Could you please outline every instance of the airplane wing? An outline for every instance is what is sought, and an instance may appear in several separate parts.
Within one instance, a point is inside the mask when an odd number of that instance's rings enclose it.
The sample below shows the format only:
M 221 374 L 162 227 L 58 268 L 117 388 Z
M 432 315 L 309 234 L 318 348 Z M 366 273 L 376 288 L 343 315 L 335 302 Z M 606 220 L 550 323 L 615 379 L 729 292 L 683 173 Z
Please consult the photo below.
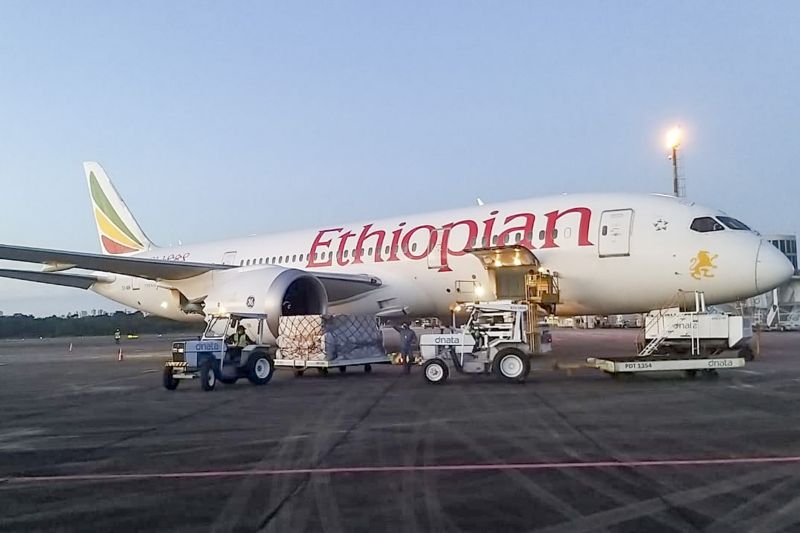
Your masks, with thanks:
M 0 277 L 41 283 L 71 287 L 83 289 L 88 289 L 95 283 L 102 280 L 94 276 L 78 274 L 68 274 L 7 269 L 0 269 Z
M 58 265 L 59 269 L 78 268 L 128 275 L 155 280 L 180 280 L 190 278 L 210 271 L 233 268 L 229 265 L 182 262 L 178 262 L 127 256 L 116 256 L 7 245 L 0 245 L 0 259 L 49 265 Z
M 4 245 L 0 245 L 0 260 L 5 260 L 44 264 L 59 270 L 75 268 L 121 274 L 156 280 L 184 280 L 210 271 L 234 268 L 229 265 L 201 263 L 177 262 L 127 256 L 118 256 Z M 374 276 L 316 272 L 312 272 L 325 286 L 330 302 L 342 301 L 379 288 L 382 284 L 380 280 Z M 0 269 L 0 277 L 10 278 L 83 288 L 88 288 L 94 283 L 101 280 L 93 276 L 73 274 L 58 274 L 54 272 L 36 272 L 6 269 Z

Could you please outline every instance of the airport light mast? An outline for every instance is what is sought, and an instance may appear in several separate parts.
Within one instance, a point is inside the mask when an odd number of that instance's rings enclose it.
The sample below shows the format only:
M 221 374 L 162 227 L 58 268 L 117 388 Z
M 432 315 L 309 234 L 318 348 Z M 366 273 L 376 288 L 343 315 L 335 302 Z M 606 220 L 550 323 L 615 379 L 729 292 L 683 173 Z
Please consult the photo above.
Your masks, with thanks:
M 674 196 L 679 197 L 685 196 L 685 190 L 681 190 L 679 182 L 678 167 L 677 152 L 681 142 L 681 131 L 679 126 L 676 126 L 669 131 L 667 135 L 667 144 L 671 152 L 670 158 L 672 162 L 673 172 L 673 192 Z

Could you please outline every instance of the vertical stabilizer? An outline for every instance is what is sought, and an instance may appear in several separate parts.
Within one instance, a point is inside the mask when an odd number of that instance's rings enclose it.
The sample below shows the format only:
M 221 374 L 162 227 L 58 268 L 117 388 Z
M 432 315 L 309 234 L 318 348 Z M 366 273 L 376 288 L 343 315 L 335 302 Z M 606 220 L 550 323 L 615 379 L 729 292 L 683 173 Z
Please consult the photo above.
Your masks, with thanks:
M 140 227 L 101 166 L 95 162 L 83 162 L 90 194 L 91 201 L 102 252 L 106 254 L 118 255 L 123 254 L 131 254 L 149 250 L 154 247 Z

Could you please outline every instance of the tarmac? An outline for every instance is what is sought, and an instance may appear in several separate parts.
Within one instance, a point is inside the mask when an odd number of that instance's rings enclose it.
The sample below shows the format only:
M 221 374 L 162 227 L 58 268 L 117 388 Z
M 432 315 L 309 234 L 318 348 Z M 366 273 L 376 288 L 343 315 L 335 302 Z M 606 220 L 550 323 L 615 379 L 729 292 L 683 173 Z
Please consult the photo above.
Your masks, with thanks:
M 405 377 L 399 367 L 388 365 L 323 376 L 311 371 L 301 378 L 279 371 L 268 385 L 258 388 L 245 381 L 204 393 L 197 382 L 185 382 L 173 393 L 162 388 L 160 373 L 173 337 L 123 340 L 124 361 L 119 362 L 112 338 L 0 341 L 0 531 L 118 531 L 141 530 L 196 531 L 675 531 L 799 531 L 800 519 L 800 333 L 762 333 L 759 358 L 742 369 L 722 370 L 717 380 L 687 379 L 681 374 L 641 375 L 616 380 L 588 368 L 569 373 L 552 369 L 554 360 L 575 362 L 590 356 L 632 353 L 635 330 L 554 331 L 555 353 L 537 361 L 526 384 L 507 384 L 489 376 L 455 376 L 439 387 L 425 383 L 418 367 Z

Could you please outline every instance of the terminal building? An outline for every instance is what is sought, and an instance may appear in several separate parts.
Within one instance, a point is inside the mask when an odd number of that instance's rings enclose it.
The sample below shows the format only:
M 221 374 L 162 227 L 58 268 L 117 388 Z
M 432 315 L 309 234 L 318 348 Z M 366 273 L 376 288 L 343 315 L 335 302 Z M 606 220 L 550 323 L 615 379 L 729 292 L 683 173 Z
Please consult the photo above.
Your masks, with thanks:
M 789 282 L 767 293 L 749 299 L 745 304 L 745 311 L 752 315 L 755 323 L 762 327 L 780 329 L 800 329 L 800 270 L 798 266 L 797 236 L 790 234 L 778 234 L 776 235 L 765 235 L 764 238 L 781 251 L 791 262 L 795 270 L 794 275 Z

